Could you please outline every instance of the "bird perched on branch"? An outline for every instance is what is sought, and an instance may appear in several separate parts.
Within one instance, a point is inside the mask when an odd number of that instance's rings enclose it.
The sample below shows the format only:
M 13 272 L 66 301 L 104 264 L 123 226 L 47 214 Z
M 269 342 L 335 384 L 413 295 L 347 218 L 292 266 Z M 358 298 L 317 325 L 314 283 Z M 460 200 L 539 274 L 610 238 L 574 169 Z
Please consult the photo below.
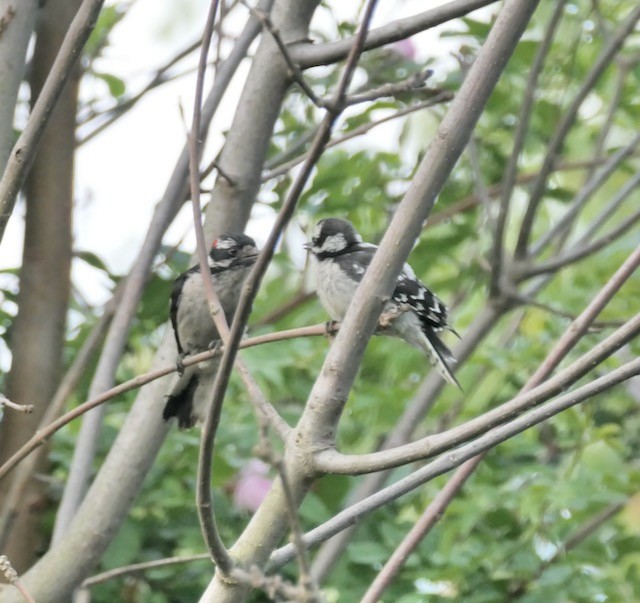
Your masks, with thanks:
M 460 387 L 453 373 L 455 359 L 449 349 L 440 339 L 438 334 L 445 329 L 455 332 L 447 323 L 448 310 L 442 301 L 421 283 L 410 266 L 406 263 L 398 278 L 391 298 L 385 305 L 380 319 L 378 332 L 400 338 L 423 351 L 439 373 L 448 383 Z M 364 242 L 350 222 L 336 218 L 327 218 L 318 222 L 314 228 L 310 243 L 305 244 L 317 262 L 317 294 L 323 306 L 334 321 L 341 321 L 345 315 L 356 290 L 378 247 Z
M 178 364 L 180 374 L 173 384 L 163 412 L 165 421 L 177 416 L 179 428 L 191 428 L 197 420 L 203 421 L 206 415 L 208 399 L 219 362 L 217 358 L 184 368 L 181 363 L 186 355 L 198 353 L 214 347 L 220 343 L 220 337 L 212 317 L 206 297 L 200 266 L 196 265 L 180 275 L 174 282 L 170 302 L 170 315 L 179 355 Z M 257 258 L 258 252 L 255 241 L 245 234 L 225 234 L 216 239 L 212 244 L 208 257 L 209 268 L 214 287 L 228 323 L 232 321 L 244 281 Z

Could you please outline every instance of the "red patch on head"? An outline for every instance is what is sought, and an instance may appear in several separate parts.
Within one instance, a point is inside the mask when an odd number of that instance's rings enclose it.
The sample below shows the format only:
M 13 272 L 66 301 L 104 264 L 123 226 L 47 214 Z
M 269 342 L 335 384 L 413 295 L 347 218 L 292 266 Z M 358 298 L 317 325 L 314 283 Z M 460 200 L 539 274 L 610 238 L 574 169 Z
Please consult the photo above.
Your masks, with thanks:
M 217 246 L 219 242 L 218 239 L 215 239 L 212 243 L 211 247 L 213 248 L 211 249 L 215 249 Z

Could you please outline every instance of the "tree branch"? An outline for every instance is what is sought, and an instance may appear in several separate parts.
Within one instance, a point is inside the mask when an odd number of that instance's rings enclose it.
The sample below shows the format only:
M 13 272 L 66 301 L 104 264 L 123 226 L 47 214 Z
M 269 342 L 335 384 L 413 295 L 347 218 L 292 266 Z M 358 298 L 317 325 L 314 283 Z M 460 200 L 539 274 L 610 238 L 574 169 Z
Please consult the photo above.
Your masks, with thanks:
M 586 203 L 590 200 L 592 196 L 615 171 L 636 149 L 640 143 L 640 134 L 637 134 L 630 143 L 611 156 L 591 177 L 578 193 L 570 206 L 560 220 L 548 231 L 536 241 L 531 250 L 531 255 L 538 255 L 557 237 L 568 229 Z
M 392 114 L 378 120 L 364 124 L 347 133 L 328 142 L 324 150 L 331 148 L 356 137 L 365 134 L 377 126 L 390 121 L 429 107 L 452 100 L 454 93 L 447 91 L 442 91 L 437 95 L 430 99 L 400 110 Z M 263 173 L 262 180 L 264 182 L 285 174 L 293 167 L 304 161 L 309 153 L 303 153 Z
M 494 429 L 482 436 L 435 460 L 406 477 L 376 493 L 364 500 L 342 511 L 326 522 L 304 535 L 304 543 L 310 547 L 322 542 L 342 530 L 352 525 L 363 517 L 436 477 L 464 463 L 461 468 L 473 462 L 477 465 L 487 451 L 510 438 L 573 406 L 607 390 L 614 386 L 640 374 L 640 359 L 636 359 L 611 372 L 528 413 Z M 267 571 L 273 571 L 292 560 L 295 554 L 292 545 L 285 545 L 274 552 L 271 556 Z M 464 483 L 466 476 L 459 475 L 460 469 L 452 478 L 460 484 Z M 441 507 L 437 511 L 441 512 L 445 509 Z
M 6 226 L 14 208 L 16 199 L 35 157 L 36 151 L 52 112 L 67 81 L 95 24 L 104 0 L 84 0 L 71 24 L 27 122 L 11 152 L 0 182 L 0 243 L 3 237 Z
M 533 185 L 529 198 L 529 203 L 523 218 L 515 252 L 516 258 L 521 259 L 527 255 L 529 240 L 538 208 L 542 200 L 546 187 L 547 178 L 560 151 L 566 137 L 575 120 L 581 105 L 593 87 L 619 51 L 626 39 L 631 33 L 640 17 L 640 4 L 632 9 L 627 18 L 603 50 L 581 86 L 561 121 L 556 128 L 555 133 L 550 142 L 539 174 Z
M 3 464 L 0 468 L 0 480 L 6 476 L 19 462 L 34 450 L 45 443 L 54 433 L 74 419 L 94 408 L 124 393 L 140 387 L 176 371 L 176 363 L 172 363 L 133 378 L 120 384 L 81 404 L 41 429 Z M 299 328 L 258 336 L 241 341 L 239 347 L 245 348 L 272 342 L 299 337 L 323 336 L 327 333 L 325 323 L 312 326 Z M 224 352 L 224 347 L 213 350 L 208 350 L 198 354 L 191 355 L 183 360 L 183 365 L 187 367 L 210 359 Z M 288 433 L 290 428 L 286 426 L 282 431 L 277 431 L 283 439 Z
M 635 226 L 640 219 L 640 209 L 637 212 L 626 218 L 614 229 L 589 245 L 582 246 L 559 257 L 537 265 L 523 268 L 521 272 L 516 268 L 516 278 L 519 280 L 525 280 L 540 275 L 557 271 L 599 251 L 619 239 L 628 231 Z
M 640 333 L 640 313 L 591 349 L 572 364 L 544 383 L 537 377 L 539 385 L 525 390 L 511 400 L 463 424 L 441 433 L 429 436 L 405 445 L 373 453 L 357 455 L 344 455 L 333 449 L 324 450 L 316 454 L 316 469 L 322 473 L 357 474 L 382 470 L 396 467 L 435 456 L 451 449 L 506 422 L 515 416 L 527 411 L 551 398 L 570 386 Z M 580 318 L 573 322 L 567 331 L 584 333 L 581 326 L 586 319 Z M 550 354 L 550 362 L 560 363 L 560 359 Z M 547 370 L 548 364 L 546 360 L 539 370 Z M 557 345 L 563 343 L 561 338 Z
M 0 394 L 0 410 L 4 407 L 14 410 L 20 413 L 28 414 L 33 412 L 34 408 L 33 404 L 21 404 L 15 403 L 10 400 L 4 395 Z
M 529 128 L 539 77 L 552 44 L 558 26 L 561 20 L 566 0 L 557 0 L 555 7 L 547 26 L 543 40 L 539 46 L 528 76 L 512 149 L 503 179 L 499 211 L 495 226 L 491 259 L 490 296 L 495 297 L 499 294 L 503 275 L 504 232 L 508 218 L 511 199 L 516 185 L 519 159 L 523 149 Z
M 477 9 L 494 3 L 496 0 L 455 0 L 446 4 L 406 18 L 397 20 L 379 28 L 373 29 L 367 34 L 363 50 L 369 50 L 404 39 L 422 31 L 426 30 L 458 17 L 463 16 Z M 350 37 L 339 41 L 325 44 L 300 43 L 290 47 L 289 51 L 293 62 L 299 65 L 301 69 L 333 63 L 345 58 L 349 54 L 354 42 L 354 38 Z

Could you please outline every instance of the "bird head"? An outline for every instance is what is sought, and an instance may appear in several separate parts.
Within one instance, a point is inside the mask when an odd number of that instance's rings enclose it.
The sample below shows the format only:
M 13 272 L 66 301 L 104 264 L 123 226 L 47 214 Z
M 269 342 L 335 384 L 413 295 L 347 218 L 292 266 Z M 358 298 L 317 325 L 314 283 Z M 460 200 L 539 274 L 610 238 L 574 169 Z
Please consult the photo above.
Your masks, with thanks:
M 310 242 L 305 245 L 305 248 L 311 251 L 314 255 L 320 259 L 339 255 L 354 245 L 362 243 L 362 239 L 351 223 L 346 220 L 335 218 L 326 218 L 318 222 L 315 226 L 312 233 Z
M 210 268 L 226 268 L 236 264 L 250 264 L 254 262 L 259 253 L 255 242 L 252 238 L 244 234 L 223 234 L 213 241 L 209 255 L 209 264 Z

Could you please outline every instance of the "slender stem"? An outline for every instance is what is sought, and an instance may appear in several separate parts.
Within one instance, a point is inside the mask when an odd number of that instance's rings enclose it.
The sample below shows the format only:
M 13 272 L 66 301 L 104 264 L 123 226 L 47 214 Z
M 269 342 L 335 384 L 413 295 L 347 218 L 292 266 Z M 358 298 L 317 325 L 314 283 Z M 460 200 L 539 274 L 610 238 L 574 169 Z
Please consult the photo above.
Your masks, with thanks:
M 84 580 L 81 585 L 82 588 L 87 588 L 119 577 L 142 572 L 146 570 L 155 568 L 204 560 L 211 561 L 211 557 L 210 553 L 201 553 L 192 555 L 171 557 L 133 564 L 112 569 L 92 576 Z
M 201 523 L 214 521 L 204 515 L 211 515 L 210 502 L 211 457 L 215 435 L 215 413 L 219 414 L 222 401 L 245 326 L 260 284 L 282 232 L 292 215 L 303 189 L 327 143 L 334 125 L 342 110 L 343 100 L 356 67 L 366 32 L 377 0 L 369 0 L 362 23 L 334 96 L 334 103 L 329 107 L 312 144 L 309 155 L 294 181 L 268 238 L 243 288 L 242 294 L 236 308 L 228 344 L 225 349 L 213 387 L 213 404 L 202 429 L 201 442 L 201 451 L 198 470 L 198 488 L 200 500 L 204 503 L 198 505 Z
M 6 226 L 14 208 L 16 199 L 34 160 L 36 151 L 55 105 L 79 58 L 82 50 L 94 27 L 103 4 L 105 0 L 84 0 L 77 12 L 71 24 L 27 122 L 11 152 L 0 182 L 0 243 L 2 240 Z
M 572 101 L 564 116 L 558 125 L 550 142 L 540 171 L 531 191 L 527 208 L 522 223 L 516 247 L 515 254 L 518 259 L 522 259 L 527 255 L 529 242 L 537 210 L 542 200 L 546 186 L 547 178 L 550 173 L 567 135 L 575 120 L 582 104 L 600 77 L 620 50 L 624 42 L 634 29 L 637 22 L 640 18 L 640 5 L 636 5 L 603 50 Z
M 456 495 L 459 489 L 463 487 L 468 475 L 456 474 L 435 497 L 432 504 L 428 505 L 424 512 L 376 576 L 359 603 L 375 603 L 379 601 L 382 594 L 397 575 L 409 556 L 423 539 L 426 532 L 430 530 L 439 518 L 436 513 L 438 507 L 447 506 Z
M 528 279 L 540 275 L 557 271 L 599 251 L 621 237 L 628 231 L 633 228 L 640 219 L 640 210 L 623 220 L 618 226 L 589 245 L 581 246 L 576 249 L 549 261 L 533 266 L 524 269 L 521 275 L 517 275 L 517 278 L 524 279 Z
M 34 435 L 0 467 L 0 480 L 6 476 L 16 465 L 33 451 L 44 444 L 53 434 L 73 420 L 95 407 L 100 405 L 122 394 L 137 388 L 176 371 L 176 364 L 168 365 L 135 377 L 112 388 L 81 404 L 52 422 L 45 427 L 41 427 Z M 292 329 L 246 339 L 240 342 L 240 348 L 245 348 L 272 342 L 300 337 L 323 336 L 327 333 L 325 324 L 320 324 L 312 326 Z M 224 347 L 214 350 L 210 350 L 184 358 L 184 366 L 187 367 L 208 360 L 215 356 L 223 353 Z M 278 432 L 281 437 L 285 437 L 289 430 L 288 426 L 282 432 Z
M 511 154 L 504 175 L 499 211 L 495 227 L 491 262 L 490 295 L 496 297 L 500 291 L 500 281 L 502 277 L 503 267 L 504 232 L 508 218 L 510 203 L 517 180 L 518 164 L 529 128 L 531 117 L 536 95 L 538 80 L 562 16 L 566 0 L 558 0 L 556 4 L 546 29 L 545 35 L 538 49 L 528 77 Z
M 368 32 L 362 50 L 368 50 L 389 44 L 403 39 L 451 20 L 465 15 L 477 9 L 494 3 L 496 0 L 454 0 L 443 5 L 406 18 L 396 20 Z M 348 56 L 354 44 L 354 36 L 339 41 L 324 44 L 306 43 L 297 44 L 289 49 L 293 61 L 303 69 L 316 66 L 325 65 L 339 61 Z
M 576 218 L 580 211 L 593 195 L 614 172 L 622 163 L 626 159 L 635 151 L 640 141 L 640 134 L 637 134 L 630 143 L 611 156 L 593 175 L 577 194 L 570 207 L 558 222 L 548 231 L 536 241 L 531 250 L 531 255 L 538 255 L 556 238 L 561 234 L 566 231 Z
M 392 114 L 378 120 L 364 124 L 347 133 L 328 142 L 325 149 L 331 148 L 356 137 L 365 134 L 377 126 L 426 108 L 452 100 L 454 94 L 449 91 L 443 91 L 430 99 L 400 110 Z M 309 153 L 303 153 L 265 172 L 264 172 L 261 179 L 264 182 L 285 174 L 292 168 L 304 161 Z
M 565 394 L 530 412 L 511 421 L 456 449 L 455 453 L 442 456 L 395 483 L 342 511 L 323 524 L 306 533 L 303 540 L 308 547 L 314 546 L 326 540 L 381 507 L 411 491 L 430 480 L 454 468 L 459 467 L 452 477 L 462 485 L 467 478 L 466 472 L 472 473 L 484 456 L 485 452 L 512 437 L 577 404 L 587 400 L 635 376 L 640 374 L 640 359 L 636 359 L 571 392 Z M 294 547 L 290 544 L 282 547 L 272 553 L 267 570 L 273 571 L 292 560 L 295 555 Z M 433 507 L 433 511 L 438 520 L 445 509 L 442 498 L 440 508 Z

